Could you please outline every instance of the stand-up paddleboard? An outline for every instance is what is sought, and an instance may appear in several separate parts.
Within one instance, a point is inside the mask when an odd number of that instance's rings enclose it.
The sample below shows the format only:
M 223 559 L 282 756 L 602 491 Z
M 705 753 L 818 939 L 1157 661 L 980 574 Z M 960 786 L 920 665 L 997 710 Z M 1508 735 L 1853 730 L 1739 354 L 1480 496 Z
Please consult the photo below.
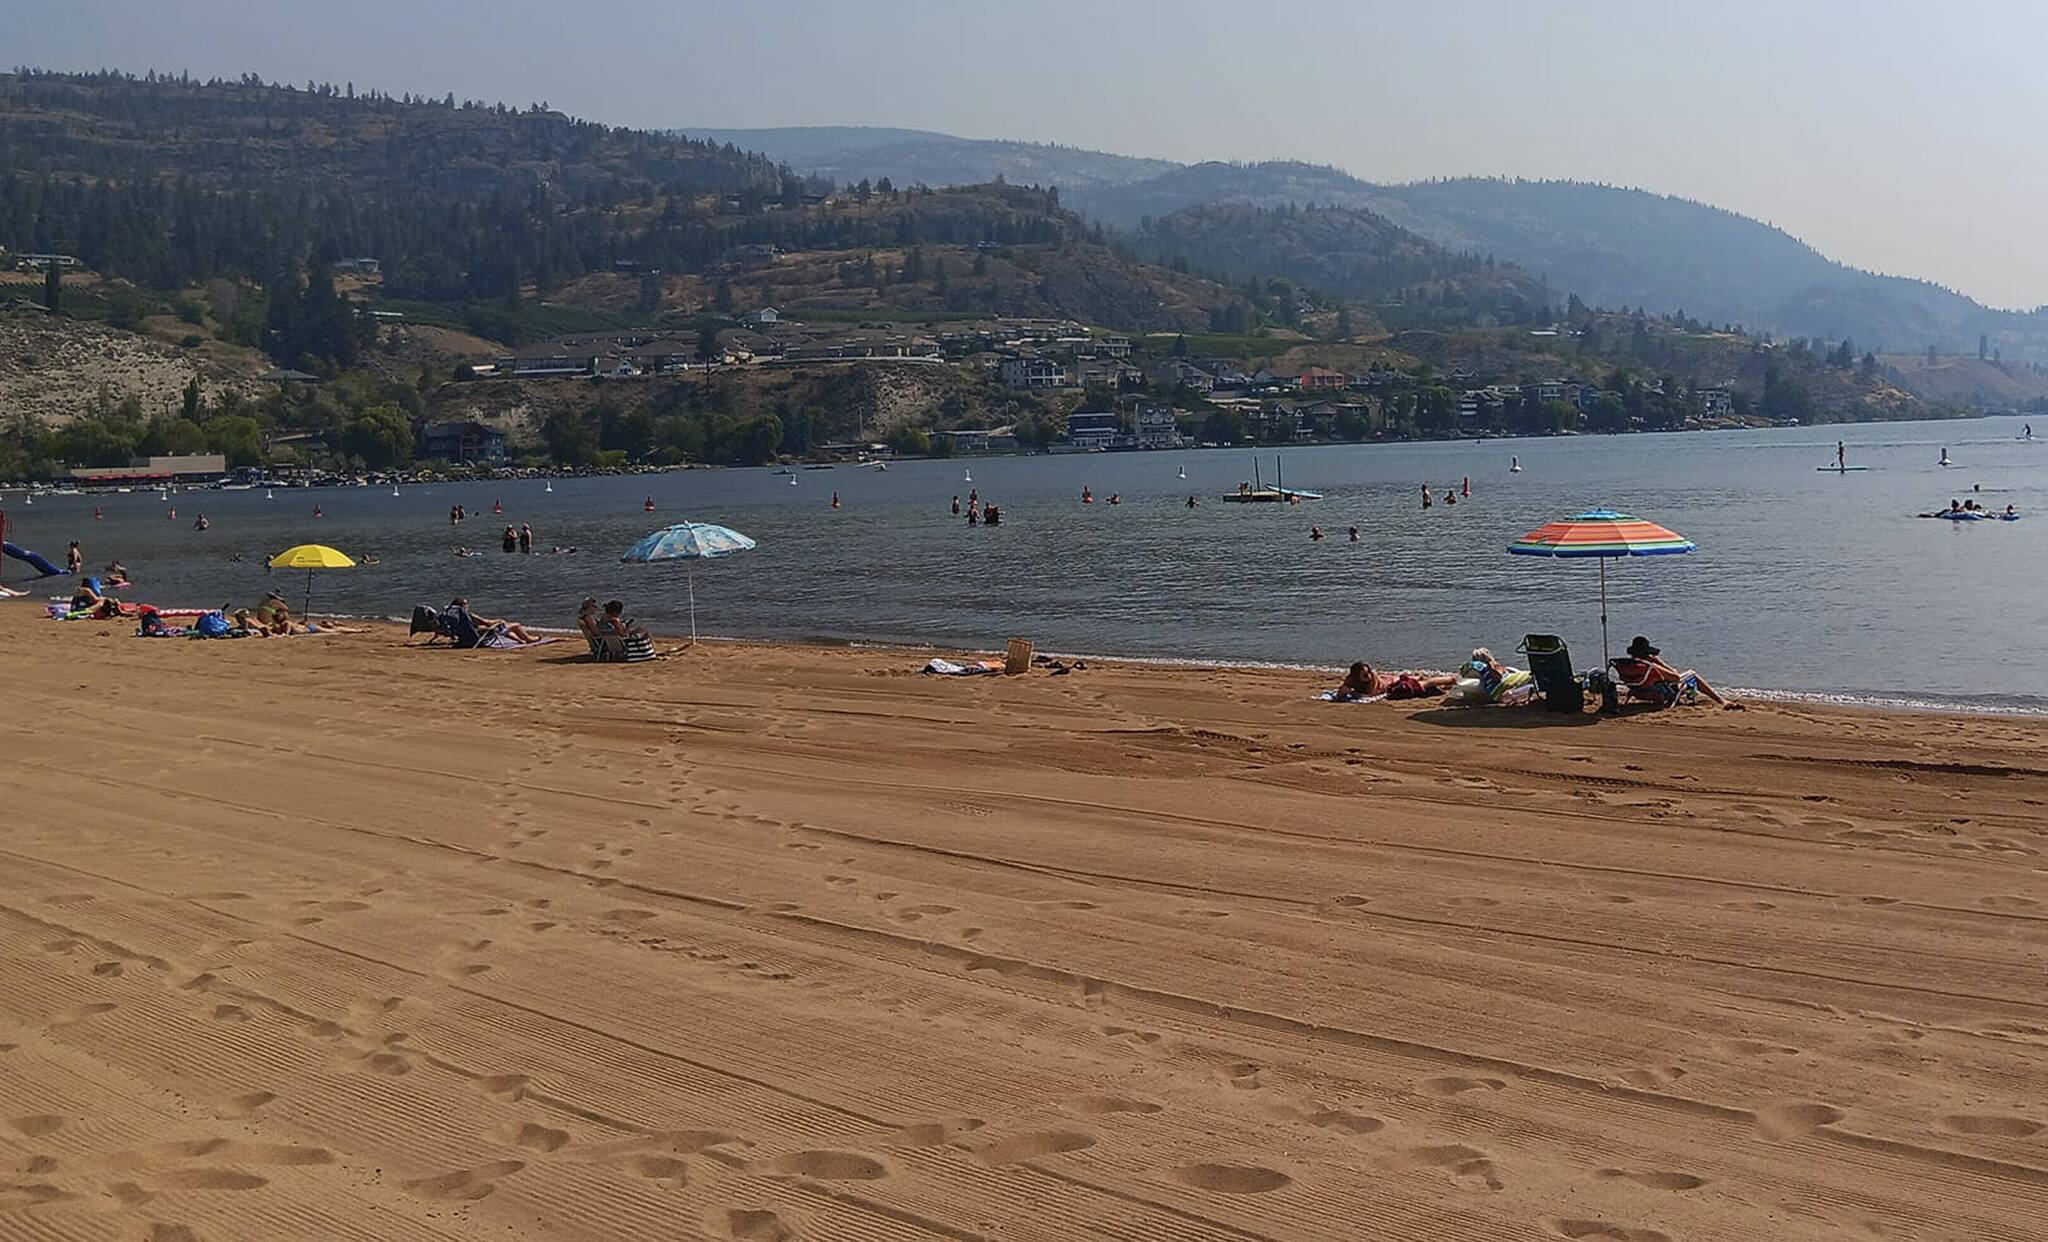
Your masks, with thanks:
M 1829 465 L 1816 468 L 1818 472 L 1836 473 L 1859 472 L 1866 471 L 1871 468 L 1864 466 L 1844 466 Z

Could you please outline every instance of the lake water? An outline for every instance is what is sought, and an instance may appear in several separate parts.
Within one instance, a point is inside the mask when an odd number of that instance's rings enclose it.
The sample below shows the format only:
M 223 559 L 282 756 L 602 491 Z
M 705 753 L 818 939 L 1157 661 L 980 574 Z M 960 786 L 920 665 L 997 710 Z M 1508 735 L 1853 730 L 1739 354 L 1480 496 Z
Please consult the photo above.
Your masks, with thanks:
M 659 633 L 688 631 L 683 565 L 622 565 L 617 555 L 648 530 L 685 518 L 722 523 L 758 538 L 759 549 L 695 567 L 699 625 L 706 635 L 927 644 L 946 652 L 990 651 L 1015 634 L 1051 651 L 1212 661 L 1453 667 L 1478 643 L 1506 655 L 1526 632 L 1562 633 L 1582 669 L 1600 662 L 1599 563 L 1507 556 L 1505 544 L 1544 522 L 1603 505 L 1659 522 L 1698 542 L 1696 554 L 1606 561 L 1613 650 L 1644 632 L 1674 661 L 1731 686 L 1896 703 L 2047 712 L 2048 442 L 2021 443 L 2019 417 L 1964 421 L 1640 436 L 1343 446 L 1284 450 L 1285 483 L 1326 496 L 1299 506 L 1224 504 L 1219 497 L 1253 476 L 1252 452 L 1231 450 L 902 462 L 883 472 L 845 465 L 828 471 L 705 470 L 632 477 L 491 483 L 387 488 L 212 492 L 6 499 L 12 539 L 61 563 L 68 540 L 81 539 L 90 569 L 118 557 L 139 583 L 126 596 L 168 606 L 252 602 L 271 587 L 300 603 L 306 575 L 266 571 L 263 559 L 290 544 L 317 540 L 381 562 L 316 577 L 314 611 L 399 617 L 462 592 L 483 612 L 547 626 L 569 626 L 581 596 L 618 597 Z M 1959 523 L 1911 516 L 1972 494 L 1988 507 L 2018 506 L 2024 521 Z M 503 556 L 497 542 L 504 523 L 532 523 L 538 546 L 575 545 L 577 555 Z M 949 507 L 974 489 L 1003 508 L 1003 526 L 969 528 Z M 1840 437 L 1861 473 L 1821 473 Z M 1446 507 L 1442 493 L 1469 476 L 1471 498 Z M 454 532 L 447 514 L 458 502 L 473 516 Z M 4 580 L 21 586 L 28 567 L 7 561 Z M 1418 504 L 1425 481 L 1440 499 L 1427 513 Z M 1274 451 L 1257 454 L 1271 483 Z

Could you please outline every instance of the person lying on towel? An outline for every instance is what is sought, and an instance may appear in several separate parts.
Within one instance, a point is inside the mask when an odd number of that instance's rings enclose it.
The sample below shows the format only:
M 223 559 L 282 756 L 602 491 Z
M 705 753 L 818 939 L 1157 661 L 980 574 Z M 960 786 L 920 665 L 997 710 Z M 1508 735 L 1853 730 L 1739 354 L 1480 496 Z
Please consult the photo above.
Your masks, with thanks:
M 1391 699 L 1425 697 L 1442 693 L 1456 681 L 1452 675 L 1433 676 L 1411 672 L 1394 673 L 1377 670 L 1367 662 L 1359 661 L 1351 665 L 1346 677 L 1332 697 L 1337 700 L 1348 701 L 1384 696 Z

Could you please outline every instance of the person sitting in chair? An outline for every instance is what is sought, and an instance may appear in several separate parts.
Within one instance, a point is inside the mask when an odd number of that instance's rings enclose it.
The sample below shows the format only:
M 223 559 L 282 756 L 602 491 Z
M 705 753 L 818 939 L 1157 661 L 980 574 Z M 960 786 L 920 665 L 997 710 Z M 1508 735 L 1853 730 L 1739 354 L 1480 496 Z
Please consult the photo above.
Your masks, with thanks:
M 623 616 L 623 602 L 616 599 L 604 603 L 603 616 L 599 623 L 600 631 L 617 635 L 622 638 L 636 638 L 645 639 L 650 637 L 648 631 Z
M 1686 687 L 1691 687 L 1717 704 L 1727 707 L 1741 706 L 1727 700 L 1693 670 L 1678 670 L 1660 659 L 1660 649 L 1650 644 L 1646 636 L 1637 635 L 1629 643 L 1626 657 L 1614 661 L 1616 671 L 1629 689 L 1642 697 L 1658 697 L 1669 703 L 1676 703 Z
M 503 633 L 519 643 L 526 644 L 540 641 L 518 622 L 502 619 L 488 618 L 469 610 L 466 596 L 456 596 L 451 600 L 450 610 L 460 609 L 468 616 L 478 634 L 486 637 L 494 632 Z

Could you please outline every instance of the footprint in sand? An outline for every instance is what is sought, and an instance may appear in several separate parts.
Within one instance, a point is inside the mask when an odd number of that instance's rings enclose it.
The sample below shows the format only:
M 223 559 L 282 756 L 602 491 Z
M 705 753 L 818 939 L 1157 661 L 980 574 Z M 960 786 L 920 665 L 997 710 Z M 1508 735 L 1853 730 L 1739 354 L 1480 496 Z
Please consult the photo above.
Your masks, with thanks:
M 1821 1103 L 1778 1103 L 1756 1110 L 1756 1120 L 1759 1131 L 1767 1138 L 1778 1140 L 1797 1138 L 1842 1120 L 1845 1115 L 1840 1109 Z
M 1246 1061 L 1227 1063 L 1219 1071 L 1232 1088 L 1238 1090 L 1258 1090 L 1265 1086 L 1262 1076 L 1265 1067 L 1258 1063 Z
M 525 1167 L 523 1160 L 493 1161 L 470 1169 L 456 1170 L 403 1183 L 405 1189 L 418 1197 L 441 1201 L 470 1201 L 479 1200 L 493 1193 L 497 1186 L 496 1179 L 518 1172 Z
M 74 1196 L 49 1183 L 0 1182 L 0 1211 L 34 1207 L 72 1199 Z
M 1622 1072 L 1620 1076 L 1625 1083 L 1640 1089 L 1649 1090 L 1669 1085 L 1686 1076 L 1687 1070 L 1677 1066 L 1633 1068 Z
M 1428 1079 L 1417 1085 L 1424 1093 L 1441 1097 L 1448 1097 L 1477 1091 L 1494 1092 L 1502 1090 L 1506 1085 L 1504 1080 L 1492 1078 L 1476 1078 L 1449 1076 Z
M 266 1178 L 242 1170 L 227 1168 L 203 1167 L 167 1170 L 153 1175 L 148 1179 L 163 1188 L 181 1190 L 246 1191 L 257 1189 L 269 1184 Z
M 789 1242 L 797 1237 L 797 1231 L 774 1212 L 766 1209 L 730 1209 L 712 1222 L 711 1228 L 719 1236 L 738 1242 Z
M 925 1148 L 942 1146 L 957 1135 L 981 1129 L 985 1123 L 977 1118 L 968 1117 L 907 1125 L 899 1129 L 888 1141 L 890 1146 L 902 1148 Z
M 1413 1149 L 1407 1154 L 1413 1162 L 1423 1167 L 1445 1169 L 1456 1179 L 1475 1181 L 1490 1191 L 1498 1191 L 1504 1188 L 1495 1166 L 1483 1151 L 1466 1146 L 1453 1144 L 1426 1146 Z
M 1732 1054 L 1744 1056 L 1786 1056 L 1799 1054 L 1800 1048 L 1748 1039 L 1722 1041 L 1719 1045 L 1722 1049 Z
M 1258 1194 L 1271 1192 L 1289 1185 L 1293 1179 L 1281 1171 L 1263 1166 L 1214 1163 L 1197 1163 L 1174 1169 L 1173 1176 L 1179 1181 L 1195 1189 L 1228 1194 Z
M 501 1134 L 506 1142 L 526 1149 L 551 1153 L 559 1150 L 571 1141 L 571 1136 L 567 1131 L 532 1123 L 523 1123 L 514 1127 L 509 1127 Z
M 62 1129 L 65 1123 L 63 1118 L 50 1114 L 35 1114 L 11 1118 L 10 1126 L 25 1137 L 34 1138 L 43 1137 Z
M 1568 1218 L 1551 1221 L 1549 1226 L 1560 1236 L 1571 1239 L 1593 1239 L 1605 1242 L 1670 1242 L 1669 1236 L 1656 1230 L 1626 1228 L 1594 1220 Z
M 1679 1191 L 1695 1189 L 1706 1184 L 1707 1179 L 1682 1172 L 1661 1170 L 1632 1170 L 1617 1168 L 1603 1168 L 1595 1171 L 1594 1176 L 1605 1179 L 1618 1178 L 1628 1180 L 1653 1189 Z
M 649 1180 L 664 1182 L 676 1187 L 687 1185 L 689 1178 L 689 1166 L 685 1161 L 671 1157 L 651 1154 L 640 1154 L 629 1158 L 626 1163 L 635 1174 Z
M 1052 1155 L 1086 1149 L 1096 1144 L 1095 1136 L 1083 1131 L 1054 1130 L 1025 1133 L 1001 1140 L 977 1153 L 984 1163 L 994 1166 L 1013 1164 Z
M 2029 1138 L 2048 1128 L 2041 1123 L 2014 1116 L 1990 1115 L 1953 1115 L 1941 1118 L 1942 1128 L 1952 1133 L 1964 1135 L 2021 1138 Z
M 844 1181 L 877 1180 L 886 1176 L 889 1169 L 880 1161 L 855 1152 L 827 1150 L 799 1151 L 777 1160 L 772 1167 L 775 1172 L 825 1180 Z
M 1087 1095 L 1069 1101 L 1067 1106 L 1077 1113 L 1092 1116 L 1119 1114 L 1133 1114 L 1148 1115 L 1162 1112 L 1164 1106 L 1147 1100 L 1111 1095 Z

